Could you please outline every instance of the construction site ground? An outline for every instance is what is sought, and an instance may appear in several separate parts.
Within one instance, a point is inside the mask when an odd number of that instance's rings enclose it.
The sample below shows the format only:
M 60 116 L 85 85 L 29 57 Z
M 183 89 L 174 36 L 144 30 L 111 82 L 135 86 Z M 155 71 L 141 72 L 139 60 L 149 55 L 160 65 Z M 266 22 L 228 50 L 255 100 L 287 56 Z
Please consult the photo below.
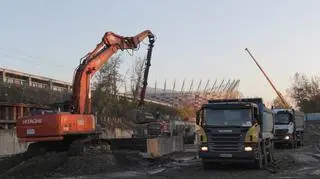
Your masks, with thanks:
M 244 164 L 223 165 L 218 168 L 204 169 L 201 162 L 197 157 L 196 147 L 191 144 L 186 145 L 184 151 L 175 153 L 156 159 L 147 159 L 142 153 L 131 151 L 123 151 L 111 152 L 107 148 L 101 147 L 92 148 L 89 152 L 76 156 L 69 157 L 66 152 L 56 153 L 49 153 L 43 156 L 36 157 L 23 161 L 19 161 L 19 155 L 2 158 L 0 160 L 0 178 L 65 178 L 117 178 L 140 179 L 153 178 L 157 179 L 174 178 L 180 179 L 193 178 L 236 178 L 240 179 L 259 178 L 303 178 L 307 179 L 316 178 L 320 178 L 320 151 L 319 147 L 320 127 L 320 121 L 308 121 L 306 130 L 305 145 L 296 149 L 286 149 L 282 148 L 276 149 L 275 157 L 276 159 L 275 164 L 262 170 L 250 169 Z

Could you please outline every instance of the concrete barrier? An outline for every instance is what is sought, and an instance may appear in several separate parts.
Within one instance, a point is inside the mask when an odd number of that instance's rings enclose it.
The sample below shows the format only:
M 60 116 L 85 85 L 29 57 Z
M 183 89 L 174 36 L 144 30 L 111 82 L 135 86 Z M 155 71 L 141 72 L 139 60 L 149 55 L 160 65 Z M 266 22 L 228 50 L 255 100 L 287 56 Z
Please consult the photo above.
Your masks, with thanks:
M 174 152 L 183 151 L 184 149 L 184 147 L 183 136 L 174 136 L 170 137 L 160 137 L 149 139 L 147 139 L 147 151 L 151 156 L 152 157 L 158 157 L 169 154 Z
M 17 138 L 15 129 L 1 129 L 0 132 L 0 156 L 4 156 L 9 155 L 21 153 L 26 151 L 29 144 L 27 143 L 19 143 Z M 107 130 L 106 129 L 102 135 L 102 138 L 109 138 L 107 139 L 114 138 L 131 138 L 133 131 L 129 130 L 124 130 L 117 128 L 116 128 L 112 130 L 111 129 Z
M 108 142 L 109 140 L 111 147 L 110 145 L 111 150 L 115 151 L 120 150 L 129 150 L 138 151 L 144 153 L 148 152 L 147 151 L 147 138 L 115 138 L 113 139 L 108 139 Z
M 4 130 L 0 130 L 0 156 L 10 155 L 24 152 L 27 150 L 28 144 L 26 143 L 19 143 L 17 138 L 15 129 L 2 129 Z
M 131 138 L 133 133 L 133 130 L 129 130 L 125 129 L 116 128 L 114 129 L 103 129 L 103 131 L 100 137 L 105 139 L 122 138 Z
M 146 139 L 146 149 L 142 150 L 142 153 L 146 151 L 153 157 L 158 157 L 169 154 L 173 152 L 184 151 L 184 143 L 183 136 L 172 136 L 170 137 L 159 137 L 151 139 Z M 28 144 L 26 143 L 19 143 L 17 138 L 15 129 L 5 129 L 0 131 L 0 156 L 4 156 L 9 155 L 25 152 L 27 150 Z M 106 130 L 102 137 L 105 138 L 117 138 L 115 139 L 123 138 L 127 138 L 129 141 L 133 132 L 134 131 L 126 130 L 122 130 L 117 128 L 113 130 Z M 142 143 L 140 147 L 142 149 Z

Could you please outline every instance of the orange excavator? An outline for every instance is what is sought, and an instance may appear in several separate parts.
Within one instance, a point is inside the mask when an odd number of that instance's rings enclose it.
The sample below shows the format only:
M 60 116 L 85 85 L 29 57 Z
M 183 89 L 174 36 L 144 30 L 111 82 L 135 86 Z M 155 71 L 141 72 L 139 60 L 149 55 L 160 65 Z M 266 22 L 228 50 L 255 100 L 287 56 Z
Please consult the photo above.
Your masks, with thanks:
M 99 133 L 96 129 L 96 121 L 94 117 L 91 113 L 91 101 L 90 80 L 95 73 L 107 62 L 109 58 L 119 50 L 137 50 L 142 41 L 147 38 L 149 39 L 149 46 L 147 56 L 147 60 L 150 63 L 153 45 L 156 39 L 150 30 L 146 30 L 133 37 L 124 37 L 111 32 L 106 32 L 101 41 L 94 50 L 81 59 L 82 61 L 75 71 L 73 82 L 72 96 L 70 100 L 67 104 L 66 111 L 60 113 L 60 110 L 44 111 L 40 114 L 22 117 L 17 122 L 16 131 L 20 142 L 31 142 L 27 151 L 38 152 L 40 148 L 46 151 L 69 150 L 72 144 L 90 140 L 94 137 L 96 139 Z

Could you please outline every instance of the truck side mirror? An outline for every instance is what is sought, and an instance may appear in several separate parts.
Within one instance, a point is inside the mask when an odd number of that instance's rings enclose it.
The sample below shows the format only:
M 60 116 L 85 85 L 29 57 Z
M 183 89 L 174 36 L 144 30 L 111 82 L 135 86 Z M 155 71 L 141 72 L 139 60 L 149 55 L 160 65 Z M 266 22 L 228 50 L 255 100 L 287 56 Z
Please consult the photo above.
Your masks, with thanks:
M 196 124 L 199 125 L 200 119 L 200 111 L 197 111 L 196 114 Z
M 260 119 L 258 114 L 255 113 L 254 116 L 254 118 L 259 125 L 261 124 L 261 119 Z
M 254 118 L 259 125 L 261 124 L 261 120 L 259 115 L 259 111 L 258 108 L 255 107 L 253 111 L 255 112 L 253 114 Z

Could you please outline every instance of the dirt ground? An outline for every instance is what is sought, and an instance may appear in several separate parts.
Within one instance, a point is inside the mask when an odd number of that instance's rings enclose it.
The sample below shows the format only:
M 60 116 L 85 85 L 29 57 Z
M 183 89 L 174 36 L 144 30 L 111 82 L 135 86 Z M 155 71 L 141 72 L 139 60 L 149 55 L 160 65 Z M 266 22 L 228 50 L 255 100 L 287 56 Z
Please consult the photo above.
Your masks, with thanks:
M 0 178 L 83 178 L 114 178 L 145 179 L 149 178 L 162 179 L 175 178 L 179 179 L 196 178 L 214 178 L 224 179 L 233 178 L 242 179 L 259 178 L 263 179 L 276 178 L 304 178 L 309 179 L 316 178 L 320 178 L 320 150 L 319 146 L 320 128 L 320 121 L 308 121 L 307 126 L 305 140 L 305 146 L 295 149 L 276 149 L 276 161 L 274 167 L 269 167 L 264 170 L 247 169 L 247 165 L 242 164 L 232 165 L 224 165 L 219 168 L 215 168 L 204 170 L 200 159 L 198 159 L 195 146 L 187 144 L 185 152 L 176 153 L 153 161 L 144 158 L 139 152 L 125 151 L 111 152 L 106 150 L 102 151 L 96 150 L 77 156 L 69 157 L 66 152 L 56 153 L 50 153 L 43 156 L 21 161 L 21 155 L 3 159 L 0 160 Z

